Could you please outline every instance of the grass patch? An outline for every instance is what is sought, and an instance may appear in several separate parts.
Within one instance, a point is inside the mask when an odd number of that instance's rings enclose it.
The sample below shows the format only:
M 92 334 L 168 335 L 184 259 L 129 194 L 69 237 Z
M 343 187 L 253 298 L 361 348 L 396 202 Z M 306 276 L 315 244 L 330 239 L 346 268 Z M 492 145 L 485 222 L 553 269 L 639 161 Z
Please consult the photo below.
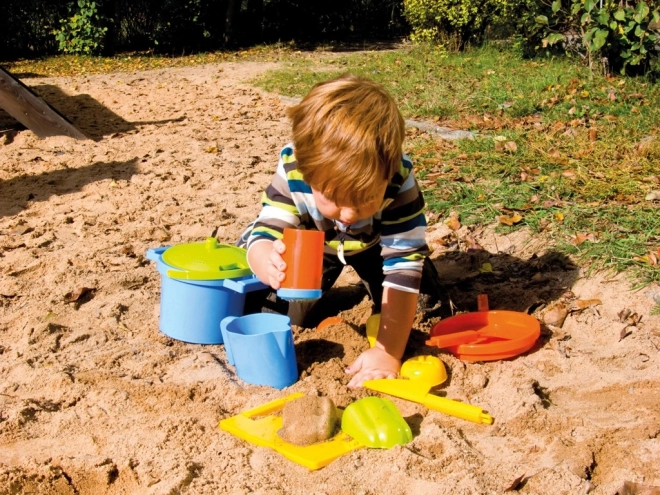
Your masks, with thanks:
M 655 263 L 660 254 L 660 204 L 644 199 L 650 191 L 660 189 L 660 87 L 642 78 L 632 79 L 591 74 L 587 68 L 570 59 L 523 60 L 515 51 L 500 47 L 486 47 L 452 55 L 423 47 L 412 47 L 395 51 L 356 53 L 313 64 L 290 61 L 286 70 L 274 71 L 254 82 L 267 90 L 290 96 L 302 96 L 317 82 L 348 71 L 377 80 L 393 94 L 406 118 L 434 121 L 441 125 L 475 131 L 477 139 L 450 143 L 412 129 L 405 147 L 415 161 L 430 211 L 444 218 L 457 211 L 463 224 L 496 224 L 501 231 L 527 226 L 591 268 L 630 272 L 641 285 L 660 279 L 660 268 Z M 521 218 L 514 226 L 499 224 L 499 218 L 515 214 Z

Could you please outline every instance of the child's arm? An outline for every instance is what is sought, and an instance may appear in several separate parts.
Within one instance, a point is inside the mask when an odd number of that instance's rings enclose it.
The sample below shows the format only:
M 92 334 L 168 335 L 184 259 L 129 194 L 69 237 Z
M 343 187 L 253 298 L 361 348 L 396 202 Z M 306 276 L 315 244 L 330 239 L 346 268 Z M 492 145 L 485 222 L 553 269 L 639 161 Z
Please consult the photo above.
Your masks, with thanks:
M 347 368 L 347 372 L 354 375 L 348 385 L 351 389 L 358 387 L 366 380 L 382 378 L 396 378 L 401 365 L 401 359 L 404 353 L 416 311 L 418 294 L 385 287 L 383 294 L 382 308 L 380 326 L 375 346 L 364 352 Z
M 280 285 L 286 275 L 283 272 L 286 267 L 281 255 L 285 252 L 287 246 L 279 239 L 274 241 L 264 240 L 260 240 L 254 243 L 249 249 L 247 255 L 249 266 L 258 278 L 262 282 L 270 286 L 276 290 L 280 288 Z

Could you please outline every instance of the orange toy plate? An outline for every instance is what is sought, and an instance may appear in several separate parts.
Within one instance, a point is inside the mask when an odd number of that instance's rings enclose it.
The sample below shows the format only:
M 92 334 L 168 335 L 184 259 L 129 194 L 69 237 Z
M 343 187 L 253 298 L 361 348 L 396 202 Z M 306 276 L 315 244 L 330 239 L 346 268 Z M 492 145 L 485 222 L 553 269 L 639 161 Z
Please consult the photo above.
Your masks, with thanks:
M 460 359 L 468 362 L 489 361 L 511 358 L 527 351 L 532 347 L 540 335 L 540 324 L 537 319 L 527 314 L 519 312 L 498 310 L 461 314 L 438 322 L 431 331 L 427 344 L 445 348 Z

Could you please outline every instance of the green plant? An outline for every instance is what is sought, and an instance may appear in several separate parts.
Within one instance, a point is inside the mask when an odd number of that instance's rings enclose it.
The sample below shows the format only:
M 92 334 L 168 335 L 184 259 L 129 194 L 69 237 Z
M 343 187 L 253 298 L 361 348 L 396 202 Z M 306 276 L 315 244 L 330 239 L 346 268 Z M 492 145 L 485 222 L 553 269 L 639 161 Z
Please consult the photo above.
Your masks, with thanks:
M 104 38 L 108 28 L 102 25 L 106 21 L 99 15 L 97 5 L 95 1 L 87 0 L 77 0 L 77 9 L 71 17 L 60 21 L 60 29 L 55 31 L 55 37 L 59 44 L 59 50 L 64 53 L 69 54 L 92 55 L 100 53 L 104 45 Z M 70 15 L 72 12 L 74 7 L 70 9 Z
M 545 35 L 542 40 L 543 46 L 551 46 L 561 42 L 565 45 L 570 45 L 571 30 L 579 34 L 581 42 L 578 47 L 585 50 L 590 67 L 597 58 L 607 65 L 606 69 L 616 70 L 623 74 L 639 71 L 646 72 L 655 62 L 658 56 L 658 44 L 660 40 L 660 34 L 655 27 L 660 20 L 660 10 L 656 7 L 651 8 L 645 1 L 638 2 L 632 7 L 619 2 L 588 0 L 571 0 L 570 5 L 565 7 L 563 0 L 554 0 L 551 5 L 552 14 L 550 18 L 546 15 L 538 15 L 535 19 L 538 25 L 542 27 Z
M 511 0 L 404 0 L 404 14 L 412 29 L 410 38 L 413 42 L 422 43 L 439 43 L 451 49 L 463 48 L 467 43 L 482 41 L 487 29 L 494 24 L 502 24 L 502 19 L 506 18 L 514 10 L 514 6 L 519 3 Z
M 660 303 L 657 303 L 652 309 L 650 313 L 650 315 L 654 316 L 655 315 L 660 315 Z

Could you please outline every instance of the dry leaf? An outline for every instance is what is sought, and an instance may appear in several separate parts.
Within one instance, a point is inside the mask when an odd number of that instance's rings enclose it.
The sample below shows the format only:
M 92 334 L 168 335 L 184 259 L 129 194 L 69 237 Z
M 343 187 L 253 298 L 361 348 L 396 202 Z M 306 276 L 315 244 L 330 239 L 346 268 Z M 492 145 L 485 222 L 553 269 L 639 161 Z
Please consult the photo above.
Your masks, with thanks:
M 625 321 L 629 326 L 636 326 L 640 322 L 642 317 L 637 313 L 635 312 L 628 316 Z
M 591 141 L 596 141 L 597 139 L 597 130 L 595 129 L 590 129 L 588 134 L 590 142 Z
M 479 270 L 482 273 L 492 273 L 493 271 L 493 267 L 491 263 L 490 263 L 487 262 L 482 264 Z
M 629 329 L 628 331 L 629 326 L 626 326 L 621 330 L 620 335 L 619 342 L 628 336 L 632 333 Z
M 619 317 L 619 321 L 623 323 L 629 317 L 631 313 L 631 310 L 627 308 L 625 308 L 618 312 L 617 315 Z
M 587 241 L 593 242 L 597 242 L 596 236 L 592 233 L 579 233 L 572 237 L 571 238 L 571 242 L 576 246 L 578 246 Z
M 580 311 L 588 308 L 594 306 L 601 305 L 602 301 L 598 299 L 593 299 L 589 300 L 576 300 L 571 303 L 571 311 Z
M 560 328 L 562 327 L 564 323 L 569 311 L 565 304 L 561 302 L 557 302 L 550 307 L 543 316 L 543 320 L 545 324 L 554 326 Z
M 525 477 L 525 474 L 523 474 L 513 480 L 508 487 L 504 489 L 504 492 L 513 491 L 517 490 L 520 486 Z
M 80 300 L 85 296 L 91 293 L 97 289 L 94 288 L 82 287 L 74 291 L 67 293 L 64 297 L 65 302 L 69 303 L 76 302 Z
M 562 177 L 573 179 L 576 177 L 576 172 L 572 170 L 567 170 L 561 173 Z
M 448 227 L 454 231 L 460 230 L 461 226 L 460 221 L 459 221 L 457 212 L 451 212 L 450 215 L 449 219 L 445 222 Z
M 512 141 L 509 141 L 504 144 L 504 146 L 505 150 L 511 153 L 515 153 L 517 150 L 517 145 L 516 143 Z
M 506 215 L 499 216 L 498 218 L 499 222 L 505 225 L 511 226 L 516 224 L 523 220 L 523 216 L 518 213 L 515 213 L 511 215 L 510 216 Z
M 655 190 L 651 191 L 646 195 L 645 200 L 649 201 L 653 201 L 660 200 L 660 190 Z
M 465 238 L 465 242 L 468 244 L 467 249 L 469 251 L 483 251 L 484 249 L 474 238 L 473 236 L 469 235 L 468 234 Z

